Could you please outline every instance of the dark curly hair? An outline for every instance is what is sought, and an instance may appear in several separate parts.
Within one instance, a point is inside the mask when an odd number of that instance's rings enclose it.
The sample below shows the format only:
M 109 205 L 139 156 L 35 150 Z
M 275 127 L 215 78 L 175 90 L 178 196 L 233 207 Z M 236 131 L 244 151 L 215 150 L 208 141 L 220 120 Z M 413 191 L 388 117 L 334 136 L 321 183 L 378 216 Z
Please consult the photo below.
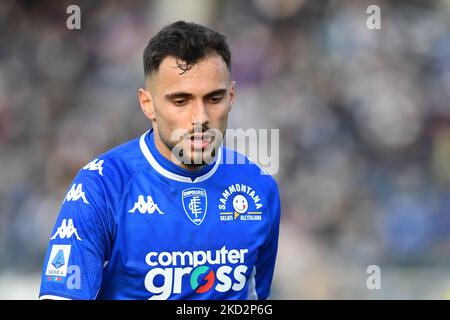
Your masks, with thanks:
M 183 61 L 183 65 L 177 62 L 178 66 L 182 71 L 181 74 L 187 71 L 200 60 L 210 54 L 215 53 L 221 56 L 225 62 L 229 70 L 231 70 L 231 56 L 229 48 L 224 35 L 201 25 L 193 23 L 188 23 L 184 21 L 178 21 L 174 23 L 166 26 L 157 33 L 149 42 L 143 53 L 143 57 L 144 73 L 146 77 L 150 76 L 153 72 L 157 71 L 163 59 L 168 56 L 172 56 Z

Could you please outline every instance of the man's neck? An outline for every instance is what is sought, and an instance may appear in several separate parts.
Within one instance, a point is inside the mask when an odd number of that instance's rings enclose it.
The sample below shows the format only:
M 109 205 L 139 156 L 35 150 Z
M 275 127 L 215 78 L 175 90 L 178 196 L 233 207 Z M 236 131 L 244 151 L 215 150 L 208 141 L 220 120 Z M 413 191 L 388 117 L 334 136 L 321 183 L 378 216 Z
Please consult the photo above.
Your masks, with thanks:
M 187 165 L 183 163 L 173 155 L 171 151 L 163 142 L 160 138 L 159 134 L 153 130 L 154 141 L 155 143 L 156 148 L 162 156 L 176 165 L 184 169 L 194 172 L 199 170 L 206 166 L 204 165 L 206 164 L 199 164 Z M 175 161 L 173 160 L 176 159 Z

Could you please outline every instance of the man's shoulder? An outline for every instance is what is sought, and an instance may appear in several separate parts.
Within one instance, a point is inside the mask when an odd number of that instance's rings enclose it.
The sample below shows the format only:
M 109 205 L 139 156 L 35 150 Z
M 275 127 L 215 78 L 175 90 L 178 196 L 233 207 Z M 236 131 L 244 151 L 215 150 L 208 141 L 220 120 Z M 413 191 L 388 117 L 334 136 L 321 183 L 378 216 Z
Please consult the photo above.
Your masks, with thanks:
M 140 137 L 137 137 L 113 148 L 95 157 L 80 169 L 79 174 L 86 175 L 94 175 L 103 180 L 127 180 L 143 169 L 148 164 L 145 160 L 140 149 Z

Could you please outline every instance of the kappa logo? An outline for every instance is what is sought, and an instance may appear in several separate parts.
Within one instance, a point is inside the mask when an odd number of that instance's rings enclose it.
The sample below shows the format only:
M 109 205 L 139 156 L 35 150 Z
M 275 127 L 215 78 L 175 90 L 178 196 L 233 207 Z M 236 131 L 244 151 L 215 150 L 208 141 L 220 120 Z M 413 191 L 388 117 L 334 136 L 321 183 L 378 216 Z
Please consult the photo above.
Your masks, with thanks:
M 85 193 L 84 193 L 82 188 L 82 184 L 75 184 L 77 183 L 73 184 L 71 188 L 67 194 L 64 200 L 64 202 L 67 201 L 76 201 L 80 199 L 81 198 L 82 199 L 84 203 L 89 204 L 89 203 L 86 198 Z
M 102 177 L 103 175 L 103 166 L 104 160 L 100 160 L 97 158 L 89 163 L 85 166 L 83 168 L 84 170 L 97 171 Z
M 184 210 L 189 219 L 196 225 L 200 225 L 203 221 L 206 215 L 207 207 L 207 197 L 206 190 L 199 188 L 190 188 L 182 191 L 182 202 Z
M 129 213 L 135 213 L 137 209 L 141 214 L 143 214 L 147 213 L 152 214 L 156 211 L 160 214 L 164 214 L 159 208 L 157 204 L 153 201 L 153 198 L 149 195 L 147 196 L 147 200 L 146 202 L 143 195 L 139 195 L 138 197 L 138 201 L 134 204 L 133 208 L 129 210 Z
M 74 235 L 75 235 L 76 239 L 80 241 L 82 241 L 77 232 L 77 230 L 74 226 L 73 221 L 72 219 L 65 220 L 67 219 L 63 219 L 61 225 L 57 230 L 55 234 L 51 237 L 51 241 L 52 240 L 56 239 L 59 235 L 59 238 L 64 239 L 66 238 L 69 239 Z

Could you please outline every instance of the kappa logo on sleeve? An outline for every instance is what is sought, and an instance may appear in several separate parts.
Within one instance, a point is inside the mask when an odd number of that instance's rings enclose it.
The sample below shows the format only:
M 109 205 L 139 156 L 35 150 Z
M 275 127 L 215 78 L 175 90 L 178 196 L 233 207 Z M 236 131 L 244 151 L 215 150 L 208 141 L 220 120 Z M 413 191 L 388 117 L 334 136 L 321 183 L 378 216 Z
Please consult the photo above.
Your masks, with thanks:
M 82 199 L 84 203 L 89 204 L 89 203 L 86 198 L 85 192 L 83 192 L 83 187 L 81 183 L 78 184 L 74 183 L 71 188 L 67 194 L 64 200 L 64 202 L 69 201 L 77 201 L 80 199 Z
M 58 237 L 61 239 L 66 239 L 64 238 L 70 239 L 74 234 L 76 238 L 76 239 L 80 241 L 82 241 L 82 240 L 79 236 L 77 230 L 74 226 L 73 220 L 71 219 L 63 219 L 60 228 L 59 226 L 57 230 L 55 233 L 51 238 L 52 241 Z
M 89 163 L 85 166 L 83 168 L 84 170 L 97 171 L 102 177 L 103 175 L 103 166 L 104 160 L 100 160 L 97 158 Z
M 67 275 L 67 270 L 71 249 L 71 245 L 53 245 L 51 251 L 48 262 L 45 275 L 47 276 L 45 280 L 52 282 L 64 283 L 65 279 Z

